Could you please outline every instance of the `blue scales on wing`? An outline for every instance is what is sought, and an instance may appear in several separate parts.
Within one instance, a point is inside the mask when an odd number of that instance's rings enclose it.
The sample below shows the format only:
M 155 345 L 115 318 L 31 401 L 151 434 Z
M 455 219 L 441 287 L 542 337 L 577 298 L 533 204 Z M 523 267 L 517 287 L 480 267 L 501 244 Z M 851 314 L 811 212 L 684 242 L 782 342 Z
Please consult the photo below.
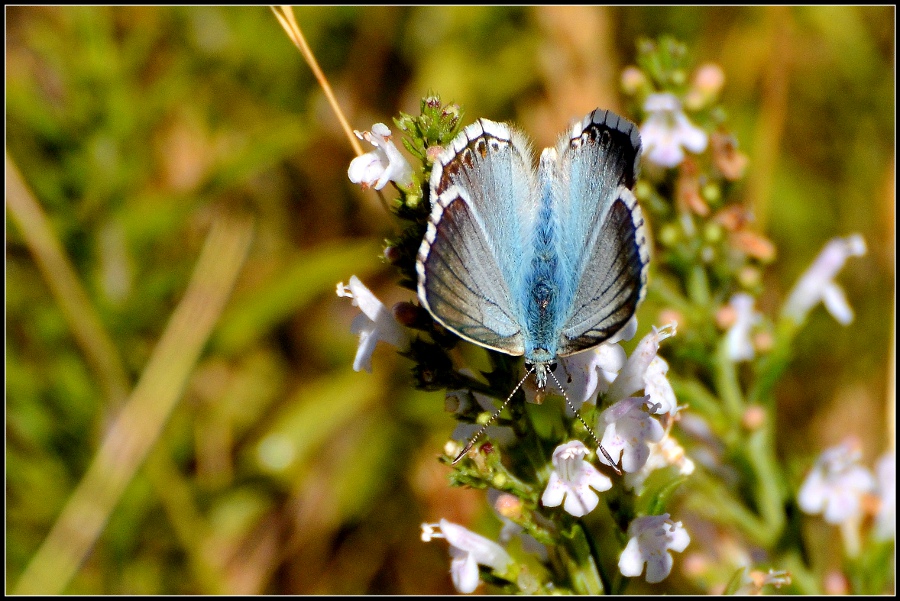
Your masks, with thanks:
M 430 184 L 432 211 L 417 260 L 419 298 L 423 304 L 440 323 L 464 338 L 486 347 L 514 355 L 524 354 L 524 338 L 521 301 L 514 293 L 522 288 L 523 267 L 533 252 L 530 242 L 537 206 L 537 182 L 531 162 L 530 148 L 525 137 L 505 125 L 482 119 L 466 128 L 439 157 L 435 164 Z
M 640 137 L 635 125 L 611 112 L 597 109 L 588 115 L 561 139 L 556 149 L 558 160 L 553 190 L 554 213 L 561 235 L 557 237 L 561 279 L 569 278 L 560 288 L 571 293 L 565 314 L 560 316 L 558 354 L 564 356 L 592 347 L 608 339 L 625 326 L 634 313 L 645 292 L 649 254 L 645 237 L 643 217 L 631 189 L 635 184 L 640 156 Z

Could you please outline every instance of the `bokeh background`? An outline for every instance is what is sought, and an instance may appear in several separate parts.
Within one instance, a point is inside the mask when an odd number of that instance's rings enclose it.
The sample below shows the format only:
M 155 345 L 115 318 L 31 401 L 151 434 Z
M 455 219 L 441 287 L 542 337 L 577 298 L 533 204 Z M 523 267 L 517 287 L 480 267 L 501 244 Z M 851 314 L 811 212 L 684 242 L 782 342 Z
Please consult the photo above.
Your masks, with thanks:
M 69 502 L 69 530 L 56 528 L 41 556 L 44 591 L 91 594 L 216 593 L 452 593 L 446 544 L 419 542 L 419 523 L 444 517 L 490 535 L 500 528 L 479 491 L 450 489 L 437 457 L 456 422 L 444 410 L 444 394 L 413 391 L 407 362 L 386 345 L 375 351 L 373 374 L 351 371 L 357 340 L 348 328 L 357 310 L 335 295 L 335 284 L 356 273 L 387 305 L 412 298 L 381 258 L 381 242 L 398 227 L 373 192 L 363 192 L 345 177 L 353 153 L 305 62 L 266 7 L 6 8 L 7 241 L 6 248 L 6 586 L 12 591 Z M 829 238 L 860 231 L 868 243 L 869 255 L 850 261 L 840 277 L 857 319 L 844 329 L 819 307 L 796 343 L 794 364 L 779 386 L 779 453 L 800 463 L 851 434 L 861 438 L 867 464 L 893 443 L 895 312 L 895 7 L 544 8 L 317 7 L 294 11 L 353 128 L 364 130 L 403 111 L 413 113 L 430 90 L 464 107 L 466 124 L 479 117 L 516 121 L 540 146 L 551 145 L 569 121 L 598 106 L 623 111 L 618 74 L 634 60 L 637 39 L 670 33 L 688 45 L 697 62 L 719 63 L 727 76 L 722 101 L 750 166 L 736 192 L 753 208 L 758 228 L 778 245 L 778 257 L 767 273 L 762 308 L 774 315 L 794 282 Z M 644 330 L 657 316 L 640 313 Z

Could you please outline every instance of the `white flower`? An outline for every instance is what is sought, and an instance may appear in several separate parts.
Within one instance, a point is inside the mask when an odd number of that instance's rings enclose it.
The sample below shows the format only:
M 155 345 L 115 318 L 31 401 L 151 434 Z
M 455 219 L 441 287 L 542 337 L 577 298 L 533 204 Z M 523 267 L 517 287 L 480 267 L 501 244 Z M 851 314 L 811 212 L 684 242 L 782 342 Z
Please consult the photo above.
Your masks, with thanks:
M 636 577 L 642 574 L 644 563 L 648 564 L 645 578 L 648 583 L 658 583 L 665 579 L 671 571 L 673 560 L 669 551 L 683 552 L 691 540 L 681 522 L 673 522 L 668 513 L 660 515 L 638 517 L 630 525 L 628 531 L 630 538 L 619 559 L 618 566 L 623 576 Z
M 677 324 L 673 322 L 661 328 L 652 327 L 651 331 L 641 340 L 619 373 L 606 392 L 606 401 L 615 402 L 625 398 L 639 390 L 646 390 L 648 374 L 648 370 L 657 354 L 660 341 L 675 335 Z M 650 385 L 657 394 L 657 398 L 652 399 L 654 403 L 659 403 L 660 407 L 654 407 L 654 413 L 664 413 L 674 403 L 674 393 L 669 400 L 667 391 L 663 390 L 659 378 L 664 376 L 668 368 L 667 364 L 657 362 L 653 369 L 649 371 Z
M 542 504 L 547 507 L 555 507 L 561 504 L 566 512 L 576 517 L 584 516 L 597 506 L 599 498 L 592 488 L 600 492 L 608 490 L 612 487 L 612 481 L 583 459 L 589 452 L 583 443 L 576 440 L 558 446 L 554 451 L 552 459 L 554 468 L 542 497 Z
M 735 313 L 735 321 L 725 334 L 726 338 L 725 342 L 729 359 L 734 362 L 751 360 L 755 355 L 754 348 L 750 337 L 751 329 L 761 320 L 761 315 L 753 309 L 754 301 L 753 297 L 746 293 L 737 293 L 731 297 L 729 304 Z
M 864 494 L 874 491 L 876 482 L 869 470 L 859 464 L 861 453 L 858 444 L 851 439 L 839 445 L 825 450 L 819 458 L 800 488 L 798 495 L 798 504 L 803 511 L 809 514 L 817 514 L 822 513 L 825 521 L 835 525 L 854 521 L 861 517 L 862 509 L 861 501 Z
M 667 432 L 659 442 L 649 444 L 649 456 L 644 465 L 638 471 L 624 474 L 624 486 L 630 490 L 640 490 L 649 474 L 654 470 L 676 465 L 680 474 L 684 476 L 692 474 L 695 468 L 694 462 L 686 456 L 685 449 Z
M 375 123 L 370 132 L 361 132 L 353 130 L 357 137 L 371 143 L 376 149 L 353 159 L 348 169 L 348 175 L 350 180 L 361 185 L 364 189 L 371 187 L 380 191 L 389 181 L 393 181 L 402 186 L 409 186 L 412 182 L 413 169 L 391 140 L 391 131 L 387 126 L 381 123 Z
M 849 257 L 866 255 L 866 243 L 860 234 L 855 234 L 845 238 L 834 238 L 828 242 L 813 263 L 801 277 L 795 285 L 782 310 L 782 315 L 791 319 L 799 325 L 805 321 L 811 309 L 821 301 L 836 320 L 843 325 L 851 323 L 854 316 L 843 291 L 833 280 Z
M 505 574 L 512 562 L 512 558 L 500 545 L 457 524 L 441 519 L 438 524 L 422 524 L 422 540 L 427 543 L 434 538 L 445 538 L 450 545 L 451 563 L 451 577 L 455 588 L 461 593 L 472 593 L 479 583 L 479 574 L 478 565 L 484 565 L 501 575 Z
M 677 401 L 673 389 L 666 376 L 669 368 L 668 364 L 661 356 L 654 356 L 647 368 L 644 377 L 644 391 L 650 398 L 650 402 L 652 406 L 651 413 L 658 414 L 673 414 L 677 412 Z
M 684 160 L 684 147 L 694 153 L 701 153 L 706 149 L 708 137 L 705 131 L 690 122 L 682 111 L 680 102 L 674 95 L 667 93 L 658 93 L 649 95 L 644 104 L 644 109 L 649 115 L 640 130 L 645 155 L 649 161 L 663 167 L 675 167 Z
M 649 404 L 649 396 L 625 398 L 602 412 L 599 419 L 600 424 L 606 424 L 601 444 L 615 461 L 619 458 L 623 472 L 635 472 L 644 466 L 649 456 L 649 444 L 660 440 L 665 434 L 663 427 L 646 409 Z M 610 463 L 602 454 L 598 459 L 605 464 Z
M 337 289 L 337 295 L 343 297 L 351 297 L 353 305 L 359 307 L 362 313 L 355 318 L 351 326 L 351 331 L 360 336 L 360 343 L 354 361 L 353 368 L 356 372 L 364 369 L 371 373 L 371 355 L 379 339 L 389 343 L 402 350 L 408 348 L 409 338 L 405 330 L 385 307 L 355 275 L 350 278 L 348 287 L 338 282 Z
M 896 486 L 895 455 L 890 452 L 882 456 L 876 464 L 875 470 L 876 476 L 877 492 L 880 503 L 875 517 L 874 530 L 874 537 L 879 540 L 889 540 L 894 538 L 896 514 L 895 510 L 896 498 Z

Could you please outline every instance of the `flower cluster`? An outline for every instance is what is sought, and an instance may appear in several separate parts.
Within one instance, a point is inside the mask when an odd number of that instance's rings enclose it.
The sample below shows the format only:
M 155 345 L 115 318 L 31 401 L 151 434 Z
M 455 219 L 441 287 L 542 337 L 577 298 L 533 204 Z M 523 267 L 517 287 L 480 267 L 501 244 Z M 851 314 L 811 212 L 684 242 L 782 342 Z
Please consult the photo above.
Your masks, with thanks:
M 532 377 L 523 382 L 525 402 L 510 405 L 511 416 L 488 426 L 498 408 L 494 400 L 502 397 L 502 368 L 487 374 L 488 382 L 467 368 L 455 369 L 440 356 L 456 342 L 429 321 L 414 304 L 402 303 L 390 311 L 354 276 L 348 286 L 338 285 L 338 295 L 349 297 L 363 312 L 354 320 L 353 331 L 361 336 L 354 369 L 371 370 L 371 356 L 378 340 L 386 341 L 417 361 L 422 386 L 432 388 L 439 382 L 447 387 L 446 406 L 461 420 L 452 437 L 463 442 L 481 435 L 489 441 L 470 455 L 472 461 L 461 463 L 455 476 L 457 483 L 491 487 L 496 497 L 494 504 L 505 525 L 501 538 L 508 541 L 514 532 L 546 556 L 549 545 L 562 543 L 552 508 L 561 507 L 565 514 L 579 519 L 594 511 L 614 483 L 604 469 L 623 470 L 626 476 L 666 468 L 666 453 L 656 453 L 653 465 L 647 465 L 653 449 L 665 439 L 667 430 L 661 419 L 671 422 L 678 410 L 675 394 L 667 378 L 668 364 L 658 353 L 661 341 L 675 334 L 675 323 L 652 329 L 628 355 L 622 345 L 633 338 L 639 326 L 634 318 L 615 336 L 595 348 L 559 360 L 545 390 L 537 391 Z M 412 170 L 392 141 L 389 129 L 381 123 L 359 136 L 375 145 L 377 150 L 353 160 L 348 174 L 353 182 L 378 189 L 393 181 L 402 199 L 393 205 L 398 214 L 419 221 L 427 215 L 409 182 L 426 180 L 439 143 L 445 143 L 457 124 L 459 111 L 430 97 L 423 101 L 421 118 L 404 115 L 396 122 L 409 137 L 403 145 L 424 163 L 421 171 Z M 549 457 L 549 472 L 532 475 L 531 483 L 499 462 L 502 455 L 515 459 L 534 452 L 533 438 L 522 439 L 520 432 L 528 417 L 527 404 L 543 401 L 546 396 L 564 396 L 568 401 L 566 413 L 581 412 L 593 424 L 578 431 L 570 431 Z M 491 569 L 493 582 L 512 580 L 514 562 L 501 546 L 444 519 L 437 525 L 425 525 L 423 539 L 446 538 L 451 546 L 451 577 L 459 592 L 472 592 L 479 582 L 479 567 Z M 423 233 L 412 226 L 389 245 L 386 255 L 402 272 L 409 273 L 409 255 Z M 663 579 L 672 565 L 658 562 L 656 546 L 644 542 L 638 549 L 630 549 L 623 564 L 629 570 L 638 556 L 652 565 L 647 577 Z M 428 334 L 433 342 L 422 341 L 403 326 Z M 603 454 L 595 454 L 586 443 L 599 444 Z M 448 459 L 459 452 L 458 445 L 448 446 Z M 647 535 L 634 530 L 633 535 L 649 542 Z M 679 551 L 679 540 L 667 547 Z M 541 509 L 527 500 L 538 500 Z

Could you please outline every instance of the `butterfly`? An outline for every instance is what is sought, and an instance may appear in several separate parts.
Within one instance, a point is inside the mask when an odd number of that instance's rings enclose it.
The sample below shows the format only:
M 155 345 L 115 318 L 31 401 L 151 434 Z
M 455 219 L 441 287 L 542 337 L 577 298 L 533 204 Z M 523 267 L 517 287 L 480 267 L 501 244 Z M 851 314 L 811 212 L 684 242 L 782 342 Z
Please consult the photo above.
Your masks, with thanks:
M 515 356 L 523 356 L 533 366 L 538 389 L 543 390 L 556 360 L 603 343 L 625 327 L 645 295 L 649 255 L 642 213 L 632 192 L 639 170 L 642 143 L 636 125 L 608 110 L 595 109 L 562 135 L 555 148 L 544 148 L 535 171 L 529 138 L 510 125 L 482 119 L 468 126 L 438 155 L 430 179 L 431 212 L 416 261 L 418 298 L 435 320 L 462 338 L 483 347 Z

